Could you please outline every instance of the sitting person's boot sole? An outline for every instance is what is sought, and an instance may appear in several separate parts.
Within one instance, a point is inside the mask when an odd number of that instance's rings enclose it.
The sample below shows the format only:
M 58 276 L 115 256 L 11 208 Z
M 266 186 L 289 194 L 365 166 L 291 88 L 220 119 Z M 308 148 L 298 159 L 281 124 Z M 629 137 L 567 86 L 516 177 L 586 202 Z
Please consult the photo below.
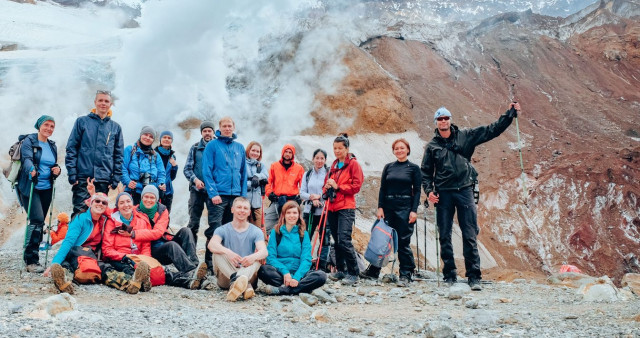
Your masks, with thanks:
M 255 292 L 251 284 L 249 284 L 243 294 L 243 298 L 246 300 L 254 297 L 255 296 Z
M 136 268 L 134 274 L 125 291 L 130 294 L 137 294 L 140 290 L 143 283 L 150 278 L 150 266 L 146 263 L 142 261 L 136 264 Z
M 64 269 L 61 265 L 57 264 L 53 264 L 51 267 L 51 274 L 54 284 L 59 291 L 65 293 L 74 294 L 74 288 L 72 284 L 72 280 L 67 281 L 66 278 Z
M 232 284 L 228 293 L 226 299 L 233 302 L 237 300 L 239 296 L 243 294 L 247 287 L 248 283 L 248 278 L 245 276 L 240 275 L 242 276 L 238 276 Z

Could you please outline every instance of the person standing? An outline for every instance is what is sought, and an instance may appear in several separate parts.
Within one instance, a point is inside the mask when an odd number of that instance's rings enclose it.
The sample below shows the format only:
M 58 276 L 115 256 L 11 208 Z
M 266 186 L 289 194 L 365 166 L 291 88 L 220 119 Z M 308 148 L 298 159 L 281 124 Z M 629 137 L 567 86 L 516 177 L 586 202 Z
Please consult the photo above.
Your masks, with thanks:
M 395 229 L 398 235 L 398 256 L 400 264 L 399 271 L 400 275 L 398 285 L 405 286 L 412 282 L 412 277 L 415 267 L 413 253 L 410 247 L 411 239 L 417 219 L 417 208 L 420 203 L 421 183 L 422 178 L 420 168 L 408 160 L 410 153 L 410 143 L 406 140 L 402 138 L 393 141 L 392 150 L 398 161 L 386 164 L 382 172 L 378 200 L 378 207 L 376 215 L 378 219 L 384 218 L 391 227 Z M 378 278 L 380 268 L 370 265 L 367 270 L 363 273 L 364 277 Z
M 96 94 L 94 102 L 95 106 L 88 115 L 80 117 L 76 120 L 67 142 L 65 162 L 69 182 L 72 186 L 72 196 L 73 209 L 72 218 L 88 209 L 84 201 L 90 197 L 87 191 L 87 178 L 95 179 L 95 185 L 96 191 L 108 194 L 109 188 L 116 189 L 122 175 L 123 153 L 123 138 L 120 125 L 111 119 L 112 113 L 111 109 L 112 99 L 110 92 L 99 90 Z
M 219 122 L 219 129 L 216 133 L 216 138 L 208 143 L 203 153 L 203 173 L 206 191 L 213 206 L 211 210 L 213 223 L 205 232 L 205 237 L 207 238 L 206 247 L 214 234 L 216 228 L 231 221 L 233 217 L 230 209 L 235 198 L 247 195 L 246 150 L 240 143 L 235 141 L 237 137 L 235 133 L 235 122 L 229 117 L 223 117 Z M 205 262 L 211 267 L 212 251 L 207 250 L 205 254 Z
M 316 149 L 313 154 L 312 162 L 314 166 L 306 172 L 302 180 L 300 192 L 300 197 L 304 205 L 303 219 L 307 222 L 307 227 L 310 227 L 309 235 L 313 236 L 321 217 L 324 204 L 324 200 L 322 197 L 324 184 L 328 169 L 325 164 L 327 155 L 326 151 L 320 149 Z M 329 238 L 325 236 L 327 243 Z
M 422 175 L 422 185 L 429 201 L 435 205 L 437 213 L 437 221 L 440 237 L 441 256 L 444 264 L 443 273 L 445 282 L 452 284 L 457 281 L 457 274 L 451 238 L 454 213 L 457 213 L 458 221 L 462 235 L 466 275 L 468 283 L 472 290 L 477 291 L 483 290 L 480 284 L 481 279 L 480 258 L 478 251 L 476 238 L 479 231 L 477 223 L 477 213 L 474 201 L 473 190 L 477 177 L 477 173 L 470 161 L 476 147 L 498 136 L 506 130 L 521 109 L 519 103 L 511 103 L 508 110 L 495 122 L 489 125 L 469 129 L 461 130 L 455 125 L 451 123 L 452 114 L 443 106 L 434 113 L 434 122 L 436 126 L 433 139 L 427 144 L 424 154 L 421 167 Z
M 139 140 L 134 144 L 125 148 L 123 165 L 122 178 L 121 182 L 125 187 L 125 191 L 131 194 L 134 205 L 140 205 L 142 190 L 148 185 L 154 185 L 160 190 L 166 190 L 165 177 L 165 170 L 161 158 L 158 154 L 152 147 L 156 135 L 155 131 L 152 127 L 146 126 L 141 129 Z
M 265 228 L 268 234 L 279 219 L 279 215 L 282 207 L 287 201 L 294 200 L 299 203 L 301 202 L 299 194 L 302 177 L 304 174 L 304 169 L 300 164 L 295 162 L 295 147 L 290 144 L 285 144 L 282 151 L 280 160 L 271 164 L 269 171 L 268 183 L 265 188 L 265 194 L 269 199 L 271 203 L 265 215 Z
M 215 126 L 213 122 L 209 121 L 203 121 L 200 126 L 201 136 L 200 141 L 193 145 L 190 149 L 183 171 L 184 175 L 188 179 L 190 195 L 188 203 L 189 213 L 189 222 L 188 226 L 191 230 L 193 235 L 194 241 L 197 245 L 198 234 L 200 225 L 200 219 L 205 206 L 206 205 L 208 213 L 208 224 L 210 228 L 214 226 L 213 209 L 213 205 L 205 189 L 204 178 L 202 171 L 203 157 L 203 153 L 207 144 L 214 139 L 214 130 Z
M 39 262 L 39 245 L 43 238 L 43 230 L 45 223 L 46 214 L 50 206 L 52 195 L 53 182 L 60 174 L 61 170 L 57 163 L 57 147 L 53 141 L 49 139 L 55 128 L 55 121 L 53 117 L 43 114 L 34 125 L 39 132 L 19 137 L 22 141 L 21 150 L 21 171 L 19 175 L 17 189 L 20 202 L 29 213 L 29 222 L 25 234 L 25 246 L 23 256 L 27 271 L 31 273 L 42 273 L 44 270 Z
M 246 148 L 247 184 L 247 197 L 251 203 L 251 213 L 248 220 L 253 224 L 261 228 L 265 226 L 262 224 L 263 200 L 264 195 L 263 190 L 268 178 L 268 172 L 264 167 L 261 161 L 262 157 L 262 148 L 261 144 L 255 141 L 251 141 Z
M 324 194 L 329 198 L 327 221 L 335 243 L 336 271 L 328 277 L 334 281 L 341 280 L 344 285 L 353 285 L 358 282 L 359 270 L 355 251 L 352 241 L 352 232 L 355 219 L 355 196 L 360 190 L 364 178 L 362 170 L 354 155 L 349 152 L 349 140 L 347 134 L 341 134 L 334 140 L 333 147 L 335 158 L 324 186 Z
M 166 206 L 170 213 L 171 209 L 174 193 L 172 181 L 176 178 L 178 171 L 178 165 L 176 161 L 175 152 L 172 148 L 173 138 L 173 133 L 170 131 L 163 131 L 160 135 L 160 144 L 154 150 L 160 155 L 165 171 L 165 189 L 160 188 L 161 192 L 161 203 Z

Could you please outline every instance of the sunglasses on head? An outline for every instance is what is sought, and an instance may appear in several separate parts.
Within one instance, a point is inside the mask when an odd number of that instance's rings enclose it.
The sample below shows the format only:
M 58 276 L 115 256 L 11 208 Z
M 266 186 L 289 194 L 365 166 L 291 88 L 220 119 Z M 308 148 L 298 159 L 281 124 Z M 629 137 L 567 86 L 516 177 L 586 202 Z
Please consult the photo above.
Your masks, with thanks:
M 104 205 L 104 206 L 108 206 L 108 201 L 104 200 L 102 200 L 97 199 L 93 201 L 95 202 L 93 203 L 98 203 Z
M 451 118 L 448 116 L 441 116 L 443 117 L 439 117 L 438 116 L 437 121 L 447 121 Z

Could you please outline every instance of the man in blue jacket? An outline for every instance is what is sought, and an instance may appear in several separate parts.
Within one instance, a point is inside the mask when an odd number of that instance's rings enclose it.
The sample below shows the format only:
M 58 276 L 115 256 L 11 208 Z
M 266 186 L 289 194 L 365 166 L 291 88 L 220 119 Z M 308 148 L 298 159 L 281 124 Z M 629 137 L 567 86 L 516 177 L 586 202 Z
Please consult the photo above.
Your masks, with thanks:
M 229 117 L 223 117 L 219 122 L 219 129 L 216 133 L 216 138 L 207 144 L 203 154 L 203 171 L 205 187 L 209 198 L 213 205 L 212 215 L 213 223 L 205 232 L 207 246 L 217 228 L 233 219 L 231 208 L 234 198 L 247 195 L 246 153 L 243 145 L 238 142 L 234 141 L 237 137 L 234 133 L 236 123 Z M 208 266 L 212 266 L 211 262 L 212 256 L 211 251 L 207 250 L 205 254 L 205 262 Z
M 122 173 L 123 153 L 123 138 L 120 125 L 111 119 L 112 111 L 111 112 L 112 98 L 109 91 L 98 91 L 94 100 L 95 106 L 88 115 L 77 118 L 67 143 L 65 163 L 68 174 L 68 181 L 72 185 L 73 199 L 73 210 L 72 219 L 78 214 L 88 210 L 84 201 L 90 197 L 87 191 L 87 179 L 95 179 L 94 184 L 97 192 L 108 193 L 109 188 L 116 189 Z

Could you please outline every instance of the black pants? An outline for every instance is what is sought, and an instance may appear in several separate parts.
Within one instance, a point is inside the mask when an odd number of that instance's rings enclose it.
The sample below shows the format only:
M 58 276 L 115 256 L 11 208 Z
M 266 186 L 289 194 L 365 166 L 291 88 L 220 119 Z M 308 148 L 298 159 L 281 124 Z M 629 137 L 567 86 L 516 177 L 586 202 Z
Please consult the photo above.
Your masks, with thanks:
M 359 272 L 359 268 L 357 262 L 355 250 L 352 241 L 352 231 L 355 218 L 355 209 L 344 209 L 333 212 L 329 211 L 327 215 L 328 219 L 327 220 L 331 230 L 331 234 L 334 239 L 335 247 L 336 267 L 338 271 L 346 272 L 350 275 L 358 276 Z
M 87 190 L 87 185 L 86 178 L 78 179 L 78 184 L 72 185 L 72 194 L 73 212 L 71 216 L 71 220 L 75 218 L 75 216 L 88 210 L 88 207 L 85 202 L 90 196 Z M 94 182 L 95 190 L 97 192 L 108 194 L 109 190 L 109 183 L 105 182 Z
M 34 188 L 32 193 L 30 214 L 29 215 L 29 223 L 25 232 L 25 242 L 22 244 L 25 245 L 23 256 L 26 265 L 35 264 L 39 264 L 39 245 L 43 238 L 43 229 L 45 224 L 45 220 L 52 198 L 52 189 L 38 190 Z M 26 196 L 21 193 L 19 195 L 25 210 L 29 208 L 29 196 Z
M 213 204 L 209 198 L 209 202 L 213 206 L 209 210 L 210 216 L 212 216 L 213 224 L 210 223 L 208 228 L 204 233 L 207 240 L 205 245 L 206 249 L 205 254 L 205 262 L 209 268 L 213 266 L 212 257 L 212 252 L 208 249 L 208 245 L 216 229 L 222 225 L 231 222 L 233 219 L 233 215 L 231 212 L 231 207 L 234 199 L 239 196 L 229 195 L 221 195 L 222 202 L 219 204 Z
M 169 194 L 161 193 L 161 204 L 162 204 L 166 206 L 170 214 L 171 211 L 171 207 L 173 199 L 173 194 Z
M 457 272 L 454 257 L 453 247 L 451 241 L 454 212 L 457 212 L 457 216 L 462 235 L 463 245 L 463 253 L 467 278 L 481 279 L 480 260 L 476 240 L 479 229 L 477 223 L 477 213 L 474 201 L 472 186 L 458 191 L 439 191 L 439 202 L 436 206 L 437 216 L 437 223 L 440 235 L 441 256 L 444 263 L 443 274 L 445 278 L 455 278 Z
M 405 199 L 397 199 L 385 199 L 383 209 L 385 219 L 391 227 L 396 230 L 398 237 L 398 254 L 400 275 L 409 275 L 413 273 L 415 269 L 414 255 L 410 247 L 411 239 L 414 231 L 415 223 L 410 223 L 408 222 L 411 209 L 411 198 Z
M 165 285 L 186 288 L 190 288 L 190 284 L 192 280 L 193 275 L 195 272 L 195 270 L 184 272 L 179 271 L 177 272 L 172 271 L 165 267 Z
M 141 201 L 141 194 L 136 192 L 137 191 L 129 191 L 127 192 L 131 195 L 133 204 L 134 206 L 139 205 L 140 205 Z
M 261 266 L 258 271 L 258 277 L 263 283 L 274 286 L 279 287 L 280 293 L 282 295 L 296 295 L 300 293 L 309 293 L 325 284 L 327 277 L 325 272 L 318 270 L 311 270 L 305 274 L 303 278 L 297 282 L 299 282 L 298 287 L 292 287 L 284 286 L 284 276 L 273 266 L 267 264 Z
M 197 245 L 198 234 L 200 226 L 200 219 L 202 215 L 205 205 L 206 205 L 208 212 L 208 224 L 210 228 L 214 226 L 214 222 L 213 205 L 211 201 L 208 197 L 207 193 L 204 189 L 199 191 L 192 187 L 190 190 L 190 197 L 188 202 L 189 214 L 190 219 L 188 226 L 191 231 L 193 235 L 194 241 Z
M 156 258 L 163 265 L 173 264 L 181 272 L 189 272 L 196 268 L 199 262 L 197 257 L 195 244 L 192 233 L 188 228 L 184 227 L 178 231 L 171 241 L 167 241 L 161 245 L 152 245 L 152 257 Z

